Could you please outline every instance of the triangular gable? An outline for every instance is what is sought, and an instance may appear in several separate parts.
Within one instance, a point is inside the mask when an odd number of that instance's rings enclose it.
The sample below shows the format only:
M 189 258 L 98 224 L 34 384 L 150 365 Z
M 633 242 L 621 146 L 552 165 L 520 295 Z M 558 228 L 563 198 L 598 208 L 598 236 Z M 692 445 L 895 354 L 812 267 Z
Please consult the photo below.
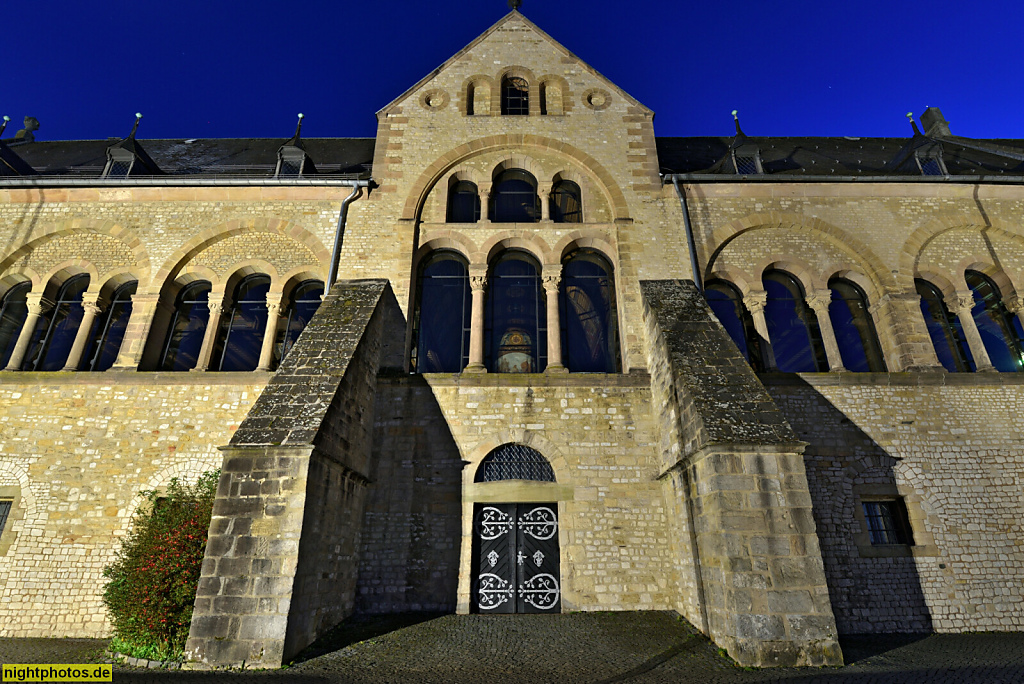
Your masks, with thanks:
M 519 20 L 545 40 L 557 51 L 579 63 L 582 68 L 605 83 L 611 89 L 620 95 L 628 102 L 643 109 L 647 114 L 654 114 L 651 110 L 641 103 L 546 33 L 517 10 L 512 10 L 465 47 L 377 112 L 378 119 L 384 114 L 401 103 L 411 95 L 428 83 L 439 74 L 498 30 L 505 24 L 514 20 Z

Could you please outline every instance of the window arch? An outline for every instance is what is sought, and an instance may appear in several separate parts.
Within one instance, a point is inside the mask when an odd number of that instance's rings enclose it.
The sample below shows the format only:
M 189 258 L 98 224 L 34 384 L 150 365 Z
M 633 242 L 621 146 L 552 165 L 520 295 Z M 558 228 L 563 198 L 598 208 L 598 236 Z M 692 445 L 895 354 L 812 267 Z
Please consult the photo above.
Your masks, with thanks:
M 84 314 L 82 299 L 91 279 L 87 274 L 79 274 L 71 277 L 62 284 L 58 290 L 54 307 L 40 318 L 31 339 L 23 370 L 53 371 L 62 369 L 66 363 Z
M 207 281 L 195 281 L 183 288 L 176 298 L 174 311 L 161 357 L 160 370 L 169 371 L 186 371 L 195 368 L 201 349 L 210 314 L 208 302 L 212 284 Z
M 275 367 L 280 364 L 293 346 L 308 323 L 320 306 L 324 292 L 324 282 L 312 279 L 301 282 L 294 287 L 289 297 L 287 308 L 284 315 L 284 325 L 278 327 L 275 343 Z
M 551 195 L 550 215 L 552 220 L 557 223 L 582 223 L 583 219 L 582 212 L 581 191 L 579 185 L 572 181 L 562 180 L 554 184 Z
M 0 368 L 5 368 L 19 338 L 23 326 L 27 317 L 27 295 L 31 289 L 31 283 L 26 281 L 13 285 L 4 296 L 0 308 Z
M 136 294 L 138 283 L 134 281 L 121 286 L 114 292 L 107 310 L 97 317 L 89 345 L 84 356 L 81 370 L 96 371 L 107 371 L 115 362 L 121 347 L 125 330 L 130 319 L 132 308 L 132 295 Z
M 459 181 L 451 185 L 448 195 L 446 221 L 450 223 L 476 223 L 480 218 L 481 203 L 478 189 L 475 183 L 467 181 Z
M 416 373 L 459 372 L 468 364 L 471 314 L 472 306 L 467 264 L 461 256 L 452 251 L 439 251 L 431 254 L 420 264 L 417 286 L 417 299 L 413 322 L 413 342 L 410 369 Z
M 537 222 L 541 214 L 540 201 L 537 191 L 537 181 L 533 175 L 521 169 L 509 169 L 500 173 L 495 180 L 490 200 L 492 221 L 499 223 L 522 222 Z
M 542 290 L 539 265 L 533 257 L 524 252 L 509 250 L 501 254 L 493 263 L 488 280 L 485 334 L 485 362 L 489 371 L 501 373 L 526 373 L 543 371 L 547 362 L 547 336 L 544 294 Z
M 618 345 L 615 287 L 612 266 L 604 256 L 592 249 L 579 249 L 567 255 L 563 260 L 560 289 L 560 310 L 563 362 L 570 372 L 618 373 L 621 369 Z
M 230 311 L 226 311 L 222 317 L 213 356 L 215 363 L 211 365 L 211 370 L 224 371 L 251 371 L 257 369 L 266 327 L 268 311 L 266 304 L 266 298 L 271 282 L 269 275 L 255 274 L 244 277 L 236 286 Z
M 1012 372 L 1024 370 L 1024 332 L 1018 319 L 1007 310 L 1000 290 L 992 279 L 980 272 L 968 269 L 965 273 L 965 279 L 973 294 L 976 303 L 971 312 L 991 362 L 996 369 L 1003 372 Z
M 507 480 L 519 480 L 556 482 L 555 474 L 550 464 L 544 456 L 534 449 L 521 444 L 509 443 L 492 450 L 482 461 L 475 475 L 475 482 L 491 482 Z
M 915 282 L 916 289 L 920 297 L 921 310 L 938 360 L 948 372 L 966 372 L 975 370 L 974 360 L 966 343 L 959 319 L 951 314 L 946 305 L 940 290 L 931 282 L 917 278 Z
M 844 366 L 847 370 L 861 372 L 883 372 L 887 371 L 873 320 L 868 309 L 867 297 L 863 290 L 852 281 L 842 278 L 833 278 L 828 283 L 831 293 L 831 301 L 829 307 L 829 314 Z
M 523 77 L 507 76 L 502 79 L 501 90 L 501 115 L 520 115 L 525 116 L 529 114 L 529 84 Z
M 806 304 L 803 288 L 793 276 L 783 271 L 774 269 L 764 272 L 763 281 L 767 296 L 765 315 L 772 347 L 778 369 L 784 372 L 825 372 L 829 367 L 815 314 Z
M 711 309 L 754 370 L 761 371 L 765 369 L 761 347 L 761 339 L 756 330 L 752 318 L 743 302 L 742 295 L 736 287 L 727 281 L 716 279 L 705 282 L 705 296 Z

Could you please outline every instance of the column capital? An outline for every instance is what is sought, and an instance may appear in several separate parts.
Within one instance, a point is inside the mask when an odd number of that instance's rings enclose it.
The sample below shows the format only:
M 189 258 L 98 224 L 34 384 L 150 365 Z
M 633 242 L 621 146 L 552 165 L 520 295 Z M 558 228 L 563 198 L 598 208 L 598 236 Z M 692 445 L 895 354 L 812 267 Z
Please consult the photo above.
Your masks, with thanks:
M 224 307 L 224 303 L 219 301 L 211 301 L 208 303 L 208 307 L 211 314 L 215 314 L 219 315 L 223 313 Z
M 469 277 L 471 289 L 474 292 L 481 292 L 485 290 L 487 285 L 487 278 L 486 274 L 471 274 Z
M 819 289 L 810 292 L 806 298 L 808 306 L 818 314 L 827 314 L 829 305 L 832 299 L 832 292 L 828 289 Z
M 26 295 L 26 302 L 28 313 L 32 315 L 40 316 L 53 308 L 55 302 L 43 296 L 43 293 L 33 293 L 31 292 Z
M 763 312 L 764 307 L 766 306 L 768 293 L 764 290 L 752 290 L 743 296 L 743 303 L 752 314 L 756 312 Z
M 976 303 L 972 291 L 955 291 L 955 301 L 951 303 L 951 309 L 955 315 L 960 316 L 964 315 L 971 316 L 972 311 Z
M 267 304 L 268 316 L 277 315 L 279 314 L 282 305 L 280 301 L 272 302 L 274 301 L 268 301 Z
M 1009 312 L 1016 315 L 1021 314 L 1024 307 L 1019 296 L 1016 293 L 1003 296 L 1003 301 L 1004 305 Z
M 84 310 L 87 314 L 91 314 L 93 316 L 97 315 L 102 312 L 103 308 L 96 302 L 83 301 L 82 305 Z
M 558 293 L 561 280 L 561 273 L 556 274 L 545 274 L 541 276 L 542 283 L 545 290 L 549 295 Z

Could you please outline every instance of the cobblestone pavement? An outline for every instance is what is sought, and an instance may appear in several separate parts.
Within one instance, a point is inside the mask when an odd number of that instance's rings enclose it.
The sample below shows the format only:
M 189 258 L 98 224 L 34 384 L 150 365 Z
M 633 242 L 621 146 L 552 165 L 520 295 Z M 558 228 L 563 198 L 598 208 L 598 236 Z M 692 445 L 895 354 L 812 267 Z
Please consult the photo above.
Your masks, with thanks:
M 993 633 L 954 635 L 889 635 L 841 639 L 847 664 L 844 668 L 744 670 L 722 655 L 716 647 L 673 613 L 579 613 L 551 616 L 398 616 L 351 619 L 301 654 L 288 668 L 274 671 L 178 672 L 115 667 L 114 682 L 232 682 L 359 683 L 424 683 L 537 684 L 688 683 L 707 684 L 783 682 L 797 684 L 909 684 L 1024 683 L 1024 633 Z M 103 661 L 105 640 L 65 639 L 0 639 L 0 663 L 79 663 Z

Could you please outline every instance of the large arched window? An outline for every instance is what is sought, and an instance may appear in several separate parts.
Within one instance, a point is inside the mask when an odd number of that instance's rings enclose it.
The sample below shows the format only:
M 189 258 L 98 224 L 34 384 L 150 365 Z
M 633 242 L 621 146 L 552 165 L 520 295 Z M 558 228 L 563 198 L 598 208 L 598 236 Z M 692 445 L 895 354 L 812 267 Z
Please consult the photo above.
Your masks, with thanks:
M 12 286 L 6 293 L 0 306 L 0 368 L 4 368 L 7 364 L 19 338 L 21 330 L 27 317 L 27 295 L 31 289 L 31 282 L 22 282 Z
M 114 363 L 119 353 L 124 334 L 132 312 L 132 297 L 137 291 L 138 282 L 130 282 L 119 287 L 114 293 L 106 311 L 97 316 L 90 342 L 86 350 L 80 370 L 99 371 L 108 370 Z
M 268 314 L 266 298 L 271 282 L 268 276 L 261 274 L 254 274 L 246 277 L 236 286 L 230 311 L 225 311 L 221 319 L 221 326 L 214 349 L 211 366 L 211 370 L 224 371 L 251 371 L 257 368 L 262 348 Z
M 176 298 L 174 311 L 161 357 L 160 370 L 169 371 L 186 371 L 195 368 L 202 345 L 209 318 L 209 310 L 208 301 L 212 284 L 206 281 L 196 281 L 183 288 Z
M 475 482 L 491 482 L 507 480 L 518 480 L 556 482 L 555 475 L 549 462 L 536 450 L 521 444 L 509 443 L 494 449 L 483 459 L 475 475 Z
M 740 291 L 730 283 L 723 280 L 710 280 L 705 285 L 705 295 L 710 307 L 753 369 L 761 372 L 764 368 L 760 337 L 756 331 L 752 318 L 744 305 Z
M 966 270 L 965 279 L 972 292 L 976 303 L 972 310 L 972 315 L 992 364 L 998 370 L 1004 372 L 1012 372 L 1024 370 L 1024 332 L 1018 319 L 1007 310 L 999 288 L 991 278 L 977 271 Z
M 946 305 L 940 290 L 934 284 L 922 279 L 915 279 L 915 285 L 920 298 L 921 310 L 938 359 L 945 369 L 950 372 L 967 372 L 976 370 L 973 358 L 966 343 L 959 319 L 951 314 Z
M 828 284 L 831 291 L 831 301 L 829 307 L 829 314 L 844 366 L 847 370 L 861 372 L 885 372 L 886 368 L 874 324 L 868 308 L 867 297 L 861 288 L 851 281 L 841 278 L 833 278 Z
M 489 371 L 501 373 L 527 373 L 544 371 L 547 363 L 547 336 L 544 294 L 542 290 L 539 264 L 529 255 L 521 251 L 510 250 L 505 252 L 493 263 L 488 280 L 485 334 L 485 362 Z
M 279 325 L 275 345 L 275 367 L 285 358 L 310 320 L 319 308 L 324 290 L 324 282 L 317 280 L 307 280 L 296 285 L 290 294 L 287 307 L 283 317 L 283 325 Z
M 589 249 L 580 249 L 567 255 L 563 261 L 560 290 L 560 311 L 563 363 L 570 372 L 585 372 L 615 373 L 620 371 L 618 342 L 615 285 L 611 265 L 600 253 Z
M 537 182 L 533 175 L 520 169 L 509 169 L 499 174 L 495 180 L 490 201 L 492 221 L 499 223 L 520 222 L 537 222 L 541 214 L 539 197 L 537 193 Z
M 449 190 L 447 206 L 446 221 L 450 223 L 475 223 L 479 220 L 481 206 L 478 188 L 474 183 L 467 181 L 458 181 L 451 186 Z
M 793 276 L 781 270 L 768 270 L 762 278 L 767 295 L 765 312 L 768 330 L 778 369 L 784 372 L 824 372 L 829 368 L 815 314 L 806 304 L 803 288 Z
M 471 314 L 471 293 L 466 262 L 457 253 L 438 250 L 420 264 L 417 288 L 417 301 L 413 323 L 413 344 L 410 368 L 416 373 L 460 372 L 468 362 Z
M 518 77 L 506 77 L 502 80 L 501 93 L 501 115 L 529 115 L 529 85 L 525 79 Z
M 551 218 L 554 222 L 565 223 L 581 223 L 583 219 L 582 215 L 581 192 L 580 187 L 573 181 L 563 180 L 554 184 L 551 196 L 550 211 Z
M 23 365 L 23 370 L 55 371 L 63 369 L 67 361 L 84 314 L 81 298 L 88 287 L 90 278 L 85 273 L 70 278 L 63 283 L 58 291 L 53 309 L 39 319 Z

